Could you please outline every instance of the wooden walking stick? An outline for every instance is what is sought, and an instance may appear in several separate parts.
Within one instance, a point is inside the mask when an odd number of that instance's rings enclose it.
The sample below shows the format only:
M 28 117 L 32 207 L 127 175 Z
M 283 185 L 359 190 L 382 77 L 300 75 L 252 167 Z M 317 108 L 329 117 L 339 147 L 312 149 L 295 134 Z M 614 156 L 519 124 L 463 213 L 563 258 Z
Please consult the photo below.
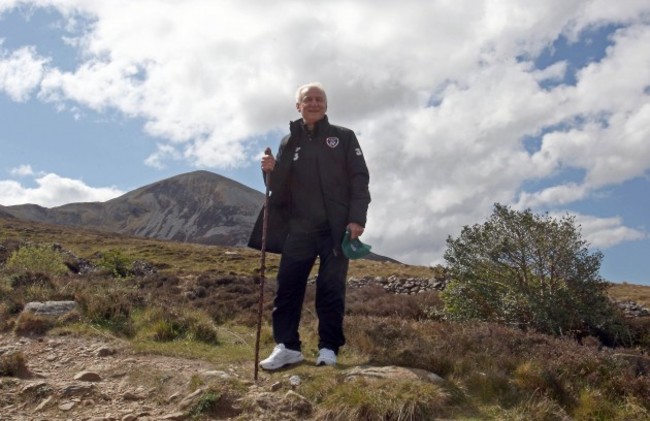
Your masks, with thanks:
M 260 280 L 257 322 L 257 327 L 255 349 L 255 356 L 254 379 L 257 383 L 258 378 L 259 350 L 261 330 L 264 296 L 265 274 L 266 241 L 268 225 L 268 213 L 269 191 L 271 173 L 269 172 L 265 174 L 265 198 L 263 212 L 262 237 L 260 263 Z M 272 152 L 270 148 L 266 148 L 265 154 L 269 156 Z

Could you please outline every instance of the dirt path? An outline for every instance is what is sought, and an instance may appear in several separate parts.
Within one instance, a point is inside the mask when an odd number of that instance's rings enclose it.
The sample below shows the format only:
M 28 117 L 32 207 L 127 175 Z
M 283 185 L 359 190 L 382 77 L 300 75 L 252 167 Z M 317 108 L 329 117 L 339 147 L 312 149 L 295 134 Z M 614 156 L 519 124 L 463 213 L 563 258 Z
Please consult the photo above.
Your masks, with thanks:
M 215 370 L 213 366 L 205 361 L 161 356 L 136 354 L 130 351 L 127 343 L 112 339 L 96 338 L 61 337 L 25 338 L 7 334 L 0 334 L 0 356 L 18 352 L 24 355 L 29 374 L 18 377 L 0 377 L 0 420 L 142 420 L 187 419 L 187 415 L 200 399 L 206 385 L 234 379 L 250 388 L 248 393 L 258 394 L 263 393 L 263 387 L 240 377 L 241 367 L 231 366 L 225 371 Z M 211 414 L 207 419 L 263 419 L 261 414 L 250 413 L 246 416 L 241 414 L 236 402 L 224 406 L 222 414 Z

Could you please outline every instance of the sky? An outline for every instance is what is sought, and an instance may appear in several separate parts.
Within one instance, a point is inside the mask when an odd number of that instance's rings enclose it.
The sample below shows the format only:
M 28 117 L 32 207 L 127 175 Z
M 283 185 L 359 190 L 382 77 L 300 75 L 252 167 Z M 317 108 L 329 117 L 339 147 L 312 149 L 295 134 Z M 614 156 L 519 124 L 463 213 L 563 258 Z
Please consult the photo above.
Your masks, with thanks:
M 603 251 L 601 275 L 610 281 L 650 285 L 650 1 L 641 0 L 546 0 L 538 3 L 515 0 L 367 0 L 322 2 L 247 0 L 0 0 L 0 205 L 30 203 L 51 207 L 73 202 L 104 201 L 165 178 L 200 169 L 213 171 L 263 192 L 258 158 L 268 145 L 275 151 L 291 120 L 296 120 L 295 90 L 304 83 L 319 81 L 327 88 L 329 121 L 355 130 L 371 173 L 371 203 L 363 240 L 373 246 L 373 251 L 412 265 L 441 265 L 448 237 L 458 237 L 463 226 L 485 222 L 496 203 L 558 216 L 573 214 L 592 250 Z

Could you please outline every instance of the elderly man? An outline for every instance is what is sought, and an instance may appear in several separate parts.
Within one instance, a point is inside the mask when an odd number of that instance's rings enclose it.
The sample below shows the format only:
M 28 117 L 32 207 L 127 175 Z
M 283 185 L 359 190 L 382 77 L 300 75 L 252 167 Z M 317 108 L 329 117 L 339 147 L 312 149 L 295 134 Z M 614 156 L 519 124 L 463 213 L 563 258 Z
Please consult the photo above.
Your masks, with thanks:
M 368 186 L 369 175 L 363 154 L 354 132 L 346 128 L 330 124 L 326 115 L 327 97 L 323 86 L 316 82 L 299 87 L 296 96 L 296 107 L 302 118 L 290 123 L 290 134 L 283 138 L 276 157 L 268 153 L 261 159 L 261 167 L 269 184 L 270 195 L 268 217 L 267 251 L 281 253 L 273 313 L 273 334 L 276 345 L 270 356 L 259 363 L 264 370 L 273 370 L 303 361 L 299 329 L 302 307 L 308 278 L 317 257 L 321 260 L 316 285 L 315 305 L 318 318 L 319 352 L 316 364 L 335 366 L 339 349 L 345 342 L 343 327 L 346 282 L 349 259 L 342 253 L 341 242 L 347 229 L 352 240 L 363 234 L 370 197 Z M 251 235 L 249 246 L 259 249 L 261 244 L 262 213 Z

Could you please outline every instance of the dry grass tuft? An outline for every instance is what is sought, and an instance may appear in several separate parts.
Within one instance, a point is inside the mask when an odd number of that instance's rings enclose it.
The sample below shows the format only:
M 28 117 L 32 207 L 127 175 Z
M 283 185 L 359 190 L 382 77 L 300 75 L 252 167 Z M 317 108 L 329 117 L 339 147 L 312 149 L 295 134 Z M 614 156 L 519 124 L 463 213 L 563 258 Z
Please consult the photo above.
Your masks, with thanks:
M 26 365 L 26 358 L 22 352 L 10 352 L 0 355 L 0 376 L 21 377 L 25 377 L 29 375 L 29 371 Z
M 320 403 L 316 419 L 326 421 L 373 420 L 400 420 L 409 421 L 433 419 L 444 414 L 449 401 L 449 394 L 440 386 L 425 382 L 415 381 L 353 379 L 337 384 L 323 394 L 324 398 Z
M 212 320 L 203 312 L 197 310 L 172 308 L 155 307 L 146 309 L 140 314 L 135 317 L 134 325 L 139 337 L 146 339 L 160 342 L 182 340 L 196 341 L 214 345 L 218 345 L 217 333 L 217 329 Z
M 55 322 L 50 318 L 37 315 L 30 312 L 22 312 L 16 321 L 13 329 L 15 334 L 20 336 L 43 335 L 55 326 Z

